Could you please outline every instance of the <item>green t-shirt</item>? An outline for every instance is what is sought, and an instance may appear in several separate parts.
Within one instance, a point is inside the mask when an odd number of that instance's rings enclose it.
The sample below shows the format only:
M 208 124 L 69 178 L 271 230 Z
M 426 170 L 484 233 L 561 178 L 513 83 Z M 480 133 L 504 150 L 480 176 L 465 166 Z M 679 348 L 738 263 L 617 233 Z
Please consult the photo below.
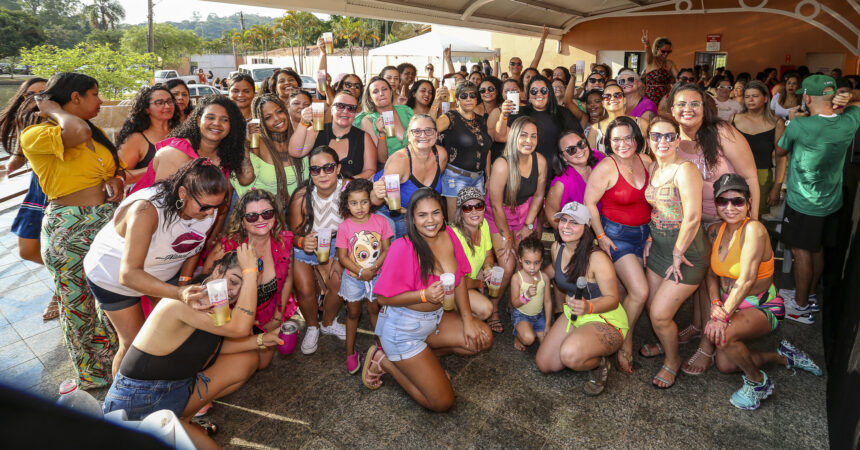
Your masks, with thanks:
M 778 145 L 789 152 L 787 175 L 787 204 L 796 211 L 811 216 L 822 217 L 835 213 L 842 205 L 842 192 L 841 187 L 846 151 L 860 125 L 860 108 L 853 106 L 847 106 L 843 113 L 831 116 L 818 115 L 809 117 L 799 117 L 792 120 L 780 140 Z
M 414 114 L 412 109 L 405 105 L 394 105 L 394 110 L 404 129 L 408 127 L 409 122 Z M 392 137 L 386 137 L 387 149 L 389 156 L 406 146 L 408 142 L 408 134 L 404 133 L 403 139 L 399 140 L 396 136 Z M 366 116 L 370 118 L 372 125 L 380 116 L 380 112 L 374 112 L 370 113 L 362 112 L 355 116 L 353 125 L 358 128 L 361 128 L 361 121 Z
M 255 174 L 255 179 L 250 185 L 246 186 L 240 185 L 235 175 L 231 175 L 231 183 L 238 195 L 240 197 L 252 189 L 261 189 L 267 191 L 276 197 L 278 196 L 276 174 L 274 165 L 267 163 L 252 152 L 248 155 Z M 287 184 L 287 191 L 291 196 L 299 184 L 294 166 L 284 167 Z M 302 159 L 302 180 L 308 179 L 308 164 L 307 157 Z
M 480 245 L 474 245 L 474 251 L 471 251 L 463 235 L 459 229 L 455 227 L 451 227 L 459 239 L 469 262 L 471 267 L 471 272 L 468 276 L 472 279 L 477 279 L 478 274 L 482 268 L 488 251 L 492 249 L 492 243 L 488 224 L 485 218 L 480 227 Z

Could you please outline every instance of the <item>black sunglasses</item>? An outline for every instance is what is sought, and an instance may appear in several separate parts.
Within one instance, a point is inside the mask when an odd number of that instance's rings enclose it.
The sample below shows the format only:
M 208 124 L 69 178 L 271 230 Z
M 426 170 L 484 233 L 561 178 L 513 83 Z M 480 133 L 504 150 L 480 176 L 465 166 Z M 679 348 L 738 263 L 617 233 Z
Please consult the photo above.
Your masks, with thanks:
M 511 66 L 522 66 L 522 62 L 516 62 L 512 61 L 508 64 Z
M 583 150 L 588 149 L 588 143 L 585 139 L 581 139 L 577 144 L 570 146 L 565 147 L 562 151 L 572 157 L 578 150 Z
M 337 163 L 333 162 L 326 164 L 322 166 L 313 165 L 309 167 L 310 173 L 312 176 L 316 176 L 320 175 L 321 171 L 323 171 L 327 174 L 332 174 L 335 170 Z
M 592 84 L 598 84 L 596 83 L 605 84 L 605 80 L 601 78 L 593 78 L 589 77 L 587 81 Z
M 613 98 L 616 99 L 623 97 L 623 93 L 621 92 L 616 92 L 611 94 L 609 93 L 604 93 L 602 96 L 603 100 L 608 101 Z
M 485 207 L 485 203 L 483 202 L 479 202 L 481 203 L 467 205 L 465 204 L 461 206 L 462 211 L 465 213 L 469 213 L 473 211 L 484 211 Z
M 359 82 L 355 83 L 345 82 L 347 81 L 343 82 L 343 88 L 348 89 L 356 88 L 361 89 L 363 85 Z
M 529 91 L 530 95 L 536 95 L 539 93 L 545 95 L 550 91 L 545 87 L 541 87 L 543 88 L 531 88 Z
M 494 87 L 490 86 L 491 87 L 481 88 L 477 91 L 481 94 L 488 93 L 492 93 L 496 91 L 496 90 Z
M 269 209 L 259 213 L 248 213 L 244 214 L 244 218 L 246 222 L 252 223 L 257 222 L 258 218 L 262 218 L 264 220 L 269 220 L 273 218 L 275 213 L 274 209 Z
M 676 133 L 672 132 L 666 133 L 650 132 L 649 135 L 650 140 L 655 141 L 653 142 L 658 142 L 663 139 L 670 143 L 674 141 L 677 137 Z
M 690 77 L 680 76 L 682 77 L 678 77 L 678 81 L 683 82 L 687 82 L 689 83 L 694 81 L 694 78 Z
M 220 208 L 221 204 L 216 205 L 212 205 L 204 204 L 199 201 L 194 194 L 189 191 L 188 191 L 193 200 L 197 203 L 199 208 L 200 212 L 205 212 L 210 210 Z
M 358 107 L 357 106 L 357 105 L 348 104 L 337 102 L 339 103 L 334 103 L 332 106 L 337 109 L 346 111 L 352 113 L 356 112 Z
M 460 94 L 459 94 L 458 98 L 462 100 L 469 99 L 477 99 L 478 97 L 477 93 L 473 92 L 464 92 Z
M 733 197 L 729 198 L 723 197 L 718 197 L 714 199 L 716 206 L 723 207 L 727 206 L 730 202 L 734 207 L 740 207 L 744 205 L 747 200 L 743 197 Z
M 622 86 L 626 84 L 630 84 L 634 83 L 635 79 L 635 77 L 631 76 L 630 77 L 624 78 L 619 78 L 617 81 L 620 86 Z

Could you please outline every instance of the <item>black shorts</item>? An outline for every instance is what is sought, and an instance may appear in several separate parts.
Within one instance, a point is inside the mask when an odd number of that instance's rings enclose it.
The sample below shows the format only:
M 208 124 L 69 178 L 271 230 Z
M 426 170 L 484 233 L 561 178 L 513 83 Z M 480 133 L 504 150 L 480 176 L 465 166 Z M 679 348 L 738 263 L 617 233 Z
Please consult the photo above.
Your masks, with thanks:
M 821 217 L 807 215 L 794 210 L 786 203 L 781 231 L 782 242 L 788 247 L 805 250 L 815 253 L 821 251 L 823 247 L 832 247 L 836 245 L 838 229 L 838 222 L 837 213 Z
M 129 296 L 113 292 L 100 287 L 93 282 L 88 278 L 86 278 L 87 283 L 94 297 L 104 311 L 117 311 L 131 307 L 139 304 L 141 300 L 141 296 Z

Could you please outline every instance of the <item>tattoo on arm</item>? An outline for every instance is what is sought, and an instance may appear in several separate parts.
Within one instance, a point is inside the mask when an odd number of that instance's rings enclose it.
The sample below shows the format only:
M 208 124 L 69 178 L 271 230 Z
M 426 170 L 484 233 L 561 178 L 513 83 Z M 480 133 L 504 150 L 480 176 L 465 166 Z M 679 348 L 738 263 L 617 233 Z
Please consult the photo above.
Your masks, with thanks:
M 254 314 L 253 312 L 243 307 L 236 306 L 238 307 L 234 308 L 250 316 L 253 316 Z

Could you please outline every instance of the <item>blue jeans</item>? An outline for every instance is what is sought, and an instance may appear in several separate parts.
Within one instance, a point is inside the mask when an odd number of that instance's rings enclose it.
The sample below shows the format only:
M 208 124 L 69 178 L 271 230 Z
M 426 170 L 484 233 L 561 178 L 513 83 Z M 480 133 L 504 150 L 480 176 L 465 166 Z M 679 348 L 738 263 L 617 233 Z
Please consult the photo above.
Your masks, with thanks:
M 427 312 L 419 312 L 403 307 L 384 306 L 379 312 L 375 333 L 379 338 L 388 360 L 397 361 L 408 359 L 417 355 L 427 347 L 426 340 L 428 336 L 436 330 L 438 325 L 441 320 L 443 311 L 441 307 L 437 311 Z
M 378 273 L 371 281 L 362 281 L 344 272 L 341 279 L 341 283 L 338 295 L 348 302 L 360 301 L 366 299 L 373 302 L 377 296 L 373 293 L 373 289 L 379 277 Z
M 630 226 L 611 221 L 604 216 L 601 216 L 601 220 L 606 236 L 612 240 L 618 250 L 610 249 L 610 257 L 614 263 L 627 254 L 633 254 L 638 257 L 642 258 L 644 247 L 650 232 L 649 223 L 638 226 Z
M 194 386 L 195 377 L 178 380 L 139 380 L 127 377 L 118 372 L 105 398 L 103 409 L 104 413 L 122 409 L 126 411 L 129 420 L 140 420 L 153 412 L 165 409 L 173 411 L 180 418 L 187 405 Z M 201 372 L 196 377 L 201 379 L 208 392 L 209 378 Z M 197 394 L 201 400 L 203 395 L 198 390 Z
M 544 310 L 537 315 L 531 316 L 522 313 L 518 309 L 514 308 L 512 311 L 512 319 L 513 335 L 516 336 L 517 332 L 516 328 L 517 324 L 523 321 L 526 321 L 530 323 L 534 332 L 537 333 L 545 331 L 546 326 Z
M 484 180 L 483 173 L 473 172 L 477 177 L 473 177 L 457 174 L 447 168 L 442 174 L 439 181 L 439 185 L 441 189 L 441 195 L 445 197 L 457 197 L 460 190 L 466 187 L 476 187 L 482 193 L 484 193 Z
M 376 212 L 386 218 L 391 226 L 394 234 L 393 239 L 397 239 L 406 235 L 407 231 L 406 217 L 406 213 L 393 215 L 391 213 L 387 206 L 383 204 Z
M 293 248 L 293 253 L 296 261 L 300 261 L 305 263 L 309 265 L 316 266 L 320 264 L 318 259 L 315 253 L 308 253 L 301 249 Z M 332 260 L 336 258 L 336 252 L 334 242 L 335 244 L 334 238 L 332 238 L 329 254 L 329 260 Z

